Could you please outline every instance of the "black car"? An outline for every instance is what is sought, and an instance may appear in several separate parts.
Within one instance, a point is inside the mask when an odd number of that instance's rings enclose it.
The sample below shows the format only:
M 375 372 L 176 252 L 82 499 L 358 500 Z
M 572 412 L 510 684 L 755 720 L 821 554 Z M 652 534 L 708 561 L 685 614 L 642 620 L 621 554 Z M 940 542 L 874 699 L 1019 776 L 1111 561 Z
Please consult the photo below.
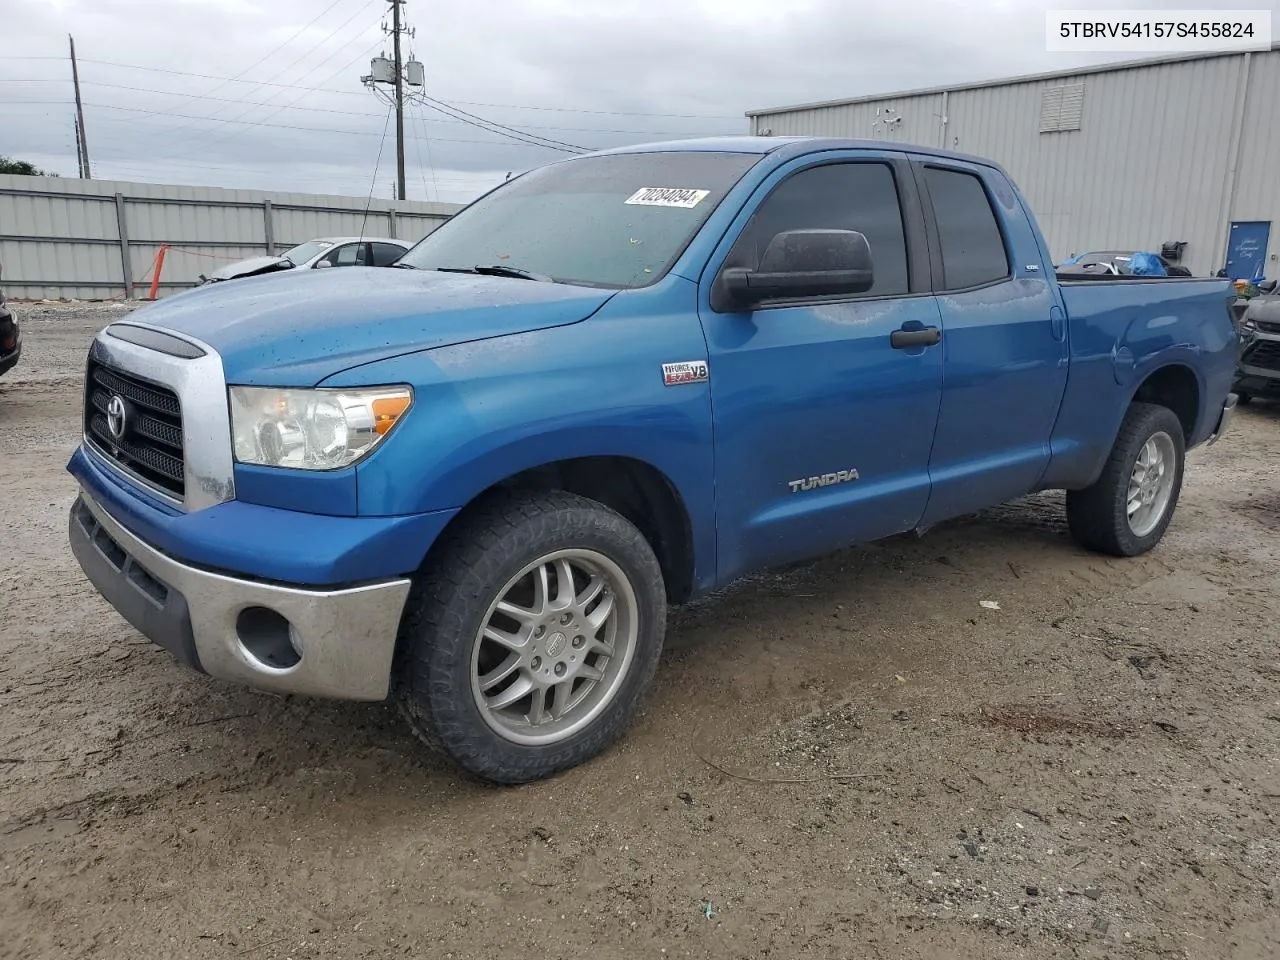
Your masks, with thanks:
M 10 305 L 5 302 L 3 292 L 0 288 L 0 376 L 5 373 L 16 365 L 21 354 L 21 336 L 16 317 Z
M 1247 403 L 1254 397 L 1280 397 L 1280 295 L 1274 280 L 1259 287 L 1260 294 L 1248 301 L 1239 323 L 1239 340 L 1237 373 L 1232 390 L 1237 394 L 1239 403 Z

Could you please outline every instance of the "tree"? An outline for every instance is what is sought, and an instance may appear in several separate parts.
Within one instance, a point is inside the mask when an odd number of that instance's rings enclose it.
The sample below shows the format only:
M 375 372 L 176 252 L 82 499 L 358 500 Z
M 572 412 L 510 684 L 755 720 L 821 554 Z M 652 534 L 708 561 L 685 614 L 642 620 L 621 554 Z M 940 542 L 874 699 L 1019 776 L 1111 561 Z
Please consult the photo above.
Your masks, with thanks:
M 0 154 L 0 174 L 12 174 L 34 176 L 56 176 L 56 174 L 46 173 L 27 161 L 16 160 Z

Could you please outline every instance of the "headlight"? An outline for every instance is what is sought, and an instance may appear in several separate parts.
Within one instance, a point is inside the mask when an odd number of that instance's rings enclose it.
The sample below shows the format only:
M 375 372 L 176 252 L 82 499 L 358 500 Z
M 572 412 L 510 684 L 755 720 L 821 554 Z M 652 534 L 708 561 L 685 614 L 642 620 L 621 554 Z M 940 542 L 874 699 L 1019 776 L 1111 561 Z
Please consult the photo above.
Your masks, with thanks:
M 236 459 L 241 463 L 314 470 L 331 470 L 347 466 L 367 456 L 412 405 L 412 390 L 406 386 L 348 390 L 259 388 L 234 386 L 229 389 L 233 445 Z

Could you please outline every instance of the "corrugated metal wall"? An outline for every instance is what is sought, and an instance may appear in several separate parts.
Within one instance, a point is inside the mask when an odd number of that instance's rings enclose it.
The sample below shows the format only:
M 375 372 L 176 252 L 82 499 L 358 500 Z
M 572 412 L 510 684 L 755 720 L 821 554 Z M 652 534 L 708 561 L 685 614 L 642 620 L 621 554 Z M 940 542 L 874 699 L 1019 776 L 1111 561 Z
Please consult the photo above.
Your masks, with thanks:
M 997 160 L 1013 175 L 1034 209 L 1057 260 L 1088 249 L 1137 248 L 1157 250 L 1163 241 L 1187 241 L 1183 262 L 1197 274 L 1211 274 L 1224 264 L 1228 224 L 1235 219 L 1272 221 L 1267 275 L 1280 272 L 1280 50 L 1206 58 L 942 92 L 926 93 L 760 114 L 752 117 L 754 133 L 875 138 L 954 149 Z M 1042 96 L 1048 87 L 1084 83 L 1083 109 L 1080 130 L 1040 133 Z M 884 108 L 891 109 L 902 121 L 886 125 Z
M 301 194 L 152 185 L 71 179 L 0 175 L 0 255 L 5 293 L 14 298 L 104 298 L 146 295 L 159 245 L 169 244 L 161 279 L 161 293 L 190 286 L 200 275 L 228 262 L 283 249 L 318 236 L 348 235 L 391 236 L 416 242 L 458 210 L 458 205 L 374 200 L 365 216 L 367 198 L 323 197 Z
M 1243 111 L 1243 124 L 1237 172 L 1233 187 L 1229 221 L 1270 221 L 1271 227 L 1266 274 L 1272 278 L 1280 277 L 1280 151 L 1280 51 L 1267 56 L 1255 54 L 1250 60 L 1248 92 Z
M 940 93 L 922 96 L 892 98 L 876 101 L 828 107 L 820 107 L 754 117 L 752 131 L 758 135 L 767 131 L 774 136 L 813 136 L 852 137 L 885 140 L 941 147 L 942 143 L 943 98 Z

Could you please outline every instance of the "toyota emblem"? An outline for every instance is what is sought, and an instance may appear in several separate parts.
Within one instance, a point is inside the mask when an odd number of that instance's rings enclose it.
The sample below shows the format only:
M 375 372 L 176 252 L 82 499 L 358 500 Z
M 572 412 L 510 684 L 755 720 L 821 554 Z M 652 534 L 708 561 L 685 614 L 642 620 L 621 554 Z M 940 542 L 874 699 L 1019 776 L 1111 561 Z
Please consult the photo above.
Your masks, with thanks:
M 106 415 L 108 429 L 110 433 L 117 441 L 123 439 L 128 425 L 128 413 L 124 399 L 118 394 L 112 396 L 108 402 Z

